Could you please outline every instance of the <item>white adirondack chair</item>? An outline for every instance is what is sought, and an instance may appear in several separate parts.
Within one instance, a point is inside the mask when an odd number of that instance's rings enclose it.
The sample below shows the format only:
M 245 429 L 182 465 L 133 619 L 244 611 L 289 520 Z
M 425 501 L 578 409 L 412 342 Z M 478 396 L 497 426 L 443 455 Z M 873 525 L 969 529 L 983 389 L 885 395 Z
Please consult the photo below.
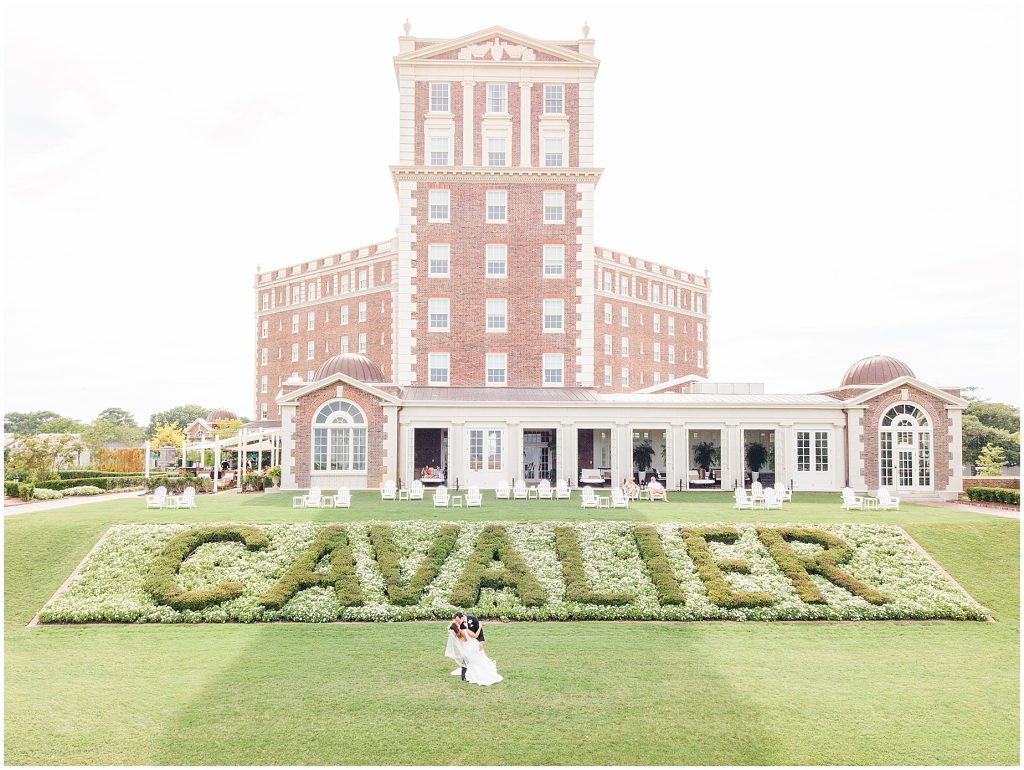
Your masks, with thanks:
M 733 508 L 739 510 L 749 510 L 753 508 L 753 503 L 743 487 L 737 487 L 735 490 L 735 503 Z
M 581 508 L 598 508 L 598 499 L 592 487 L 582 487 L 582 501 Z
M 778 498 L 773 488 L 768 488 L 764 490 L 764 508 L 769 509 L 782 510 L 782 503 Z
M 409 500 L 423 500 L 424 496 L 424 484 L 419 480 L 414 480 L 409 489 Z
M 162 508 L 166 505 L 167 491 L 165 486 L 160 486 L 154 489 L 154 494 L 146 496 L 146 508 Z
M 521 479 L 514 484 L 512 491 L 514 499 L 527 499 L 528 495 L 525 482 Z
M 322 490 L 318 487 L 312 487 L 306 495 L 297 496 L 293 497 L 293 508 L 321 507 Z
M 541 499 L 552 499 L 553 491 L 549 480 L 543 478 L 539 483 L 537 488 L 538 498 Z
M 786 487 L 785 482 L 778 484 L 774 487 L 776 496 L 780 501 L 785 502 L 792 500 L 792 491 Z
M 567 482 L 563 479 L 559 479 L 556 484 L 555 491 L 555 495 L 556 499 L 571 499 L 571 490 Z
M 846 510 L 864 510 L 865 504 L 864 497 L 855 495 L 853 489 L 849 487 L 844 487 L 841 491 L 842 500 L 841 509 Z
M 196 508 L 195 498 L 196 494 L 196 489 L 190 486 L 184 489 L 183 494 L 179 496 L 167 497 L 166 508 L 185 508 L 187 509 Z
M 472 486 L 468 488 L 465 500 L 466 507 L 481 507 L 482 501 L 482 495 L 479 487 Z
M 397 492 L 396 483 L 392 480 L 386 480 L 380 489 L 381 500 L 395 500 L 397 496 Z
M 351 490 L 347 487 L 340 487 L 334 497 L 334 508 L 351 508 Z
M 879 509 L 884 510 L 899 510 L 900 501 L 900 497 L 893 497 L 886 488 L 879 488 L 876 495 L 879 502 Z
M 751 498 L 755 500 L 764 498 L 764 489 L 762 484 L 758 481 L 753 481 L 751 487 Z
M 496 499 L 510 499 L 511 492 L 511 488 L 507 480 L 502 479 L 498 481 L 495 489 Z
M 628 508 L 628 499 L 622 488 L 618 487 L 611 488 L 611 508 Z
M 433 507 L 443 507 L 447 508 L 449 504 L 449 494 L 447 489 L 444 485 L 440 485 L 433 493 Z

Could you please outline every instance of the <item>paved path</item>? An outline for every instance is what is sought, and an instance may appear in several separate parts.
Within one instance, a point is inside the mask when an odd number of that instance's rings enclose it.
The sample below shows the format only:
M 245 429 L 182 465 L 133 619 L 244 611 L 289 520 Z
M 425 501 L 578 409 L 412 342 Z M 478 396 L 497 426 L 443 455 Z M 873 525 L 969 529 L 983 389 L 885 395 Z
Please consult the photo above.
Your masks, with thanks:
M 80 505 L 143 496 L 144 492 L 137 490 L 133 491 L 92 496 L 75 496 L 52 500 L 18 504 L 9 506 L 5 502 L 4 515 L 9 516 L 40 512 L 55 509 Z
M 1010 510 L 980 506 L 947 502 L 936 502 L 932 503 L 923 503 L 929 506 L 970 512 L 1000 517 L 1021 519 L 1020 509 Z

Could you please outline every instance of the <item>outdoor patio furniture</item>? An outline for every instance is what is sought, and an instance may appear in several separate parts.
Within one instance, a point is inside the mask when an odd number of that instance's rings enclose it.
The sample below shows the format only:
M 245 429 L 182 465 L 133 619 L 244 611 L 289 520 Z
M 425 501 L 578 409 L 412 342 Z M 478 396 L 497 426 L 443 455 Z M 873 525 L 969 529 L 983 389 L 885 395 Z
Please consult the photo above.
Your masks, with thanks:
M 582 469 L 580 475 L 580 484 L 585 485 L 589 484 L 602 485 L 604 482 L 604 478 L 599 469 L 593 468 L 589 468 L 587 469 Z
M 528 493 L 526 483 L 522 480 L 517 480 L 512 489 L 514 499 L 528 499 Z
M 553 491 L 549 480 L 543 478 L 539 483 L 536 489 L 536 492 L 538 499 L 552 499 Z
M 628 500 L 624 491 L 620 488 L 616 487 L 611 490 L 610 507 L 615 508 L 628 508 Z
M 407 488 L 397 489 L 397 501 L 408 501 L 410 498 L 410 490 Z
M 556 485 L 555 492 L 555 497 L 558 499 L 571 499 L 571 490 L 568 484 L 565 480 L 559 479 Z
M 396 483 L 392 480 L 386 480 L 380 488 L 381 500 L 396 500 L 397 496 L 397 492 Z
M 861 496 L 856 496 L 852 488 L 848 487 L 844 487 L 841 491 L 842 502 L 841 509 L 846 510 L 865 510 L 865 498 Z
M 338 508 L 351 508 L 351 492 L 349 488 L 345 487 L 338 488 L 337 494 L 334 496 L 333 507 Z
M 777 498 L 781 501 L 786 502 L 792 500 L 792 491 L 786 488 L 785 483 L 776 484 L 774 488 L 776 493 Z
M 466 507 L 481 507 L 482 501 L 482 495 L 479 487 L 472 486 L 468 488 L 465 499 Z
M 196 489 L 190 486 L 185 488 L 182 495 L 178 496 L 167 496 L 165 507 L 177 509 L 184 508 L 189 509 L 196 508 L 195 495 L 196 497 Z
M 424 496 L 424 492 L 425 488 L 423 483 L 419 480 L 414 480 L 411 485 L 408 491 L 408 498 L 411 500 L 422 500 Z
M 146 496 L 146 508 L 162 508 L 166 505 L 167 489 L 163 486 L 155 487 L 154 494 Z
M 511 492 L 511 488 L 507 480 L 502 479 L 497 482 L 495 489 L 496 499 L 510 499 Z
M 743 487 L 737 487 L 735 490 L 735 502 L 733 508 L 737 510 L 749 510 L 753 509 L 753 502 Z
M 293 497 L 293 508 L 320 507 L 322 493 L 320 488 L 316 487 L 311 487 L 306 495 L 296 496 Z
M 447 508 L 449 504 L 449 494 L 447 488 L 442 485 L 435 490 L 433 494 L 433 507 L 443 507 Z
M 882 510 L 899 510 L 900 498 L 891 496 L 887 488 L 879 488 L 877 491 L 878 507 Z
M 598 508 L 598 499 L 592 487 L 584 487 L 582 490 L 582 497 L 581 508 Z

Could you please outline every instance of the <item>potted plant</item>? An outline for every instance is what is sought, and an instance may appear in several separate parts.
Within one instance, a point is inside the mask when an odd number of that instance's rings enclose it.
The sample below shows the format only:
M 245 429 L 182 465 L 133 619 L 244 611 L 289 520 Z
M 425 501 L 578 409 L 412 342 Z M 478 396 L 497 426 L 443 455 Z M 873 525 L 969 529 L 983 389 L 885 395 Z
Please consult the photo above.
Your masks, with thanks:
M 649 440 L 645 439 L 633 447 L 633 462 L 638 472 L 642 474 L 651 466 L 655 451 Z
M 710 442 L 702 442 L 694 447 L 694 462 L 698 469 L 699 479 L 705 479 L 710 468 L 714 460 L 715 450 L 714 444 Z
M 272 482 L 274 486 L 280 486 L 281 471 L 281 467 L 279 465 L 271 467 L 268 471 L 267 476 Z
M 753 442 L 747 446 L 745 453 L 746 464 L 751 473 L 752 482 L 758 479 L 760 469 L 766 464 L 768 455 L 767 450 L 760 442 Z

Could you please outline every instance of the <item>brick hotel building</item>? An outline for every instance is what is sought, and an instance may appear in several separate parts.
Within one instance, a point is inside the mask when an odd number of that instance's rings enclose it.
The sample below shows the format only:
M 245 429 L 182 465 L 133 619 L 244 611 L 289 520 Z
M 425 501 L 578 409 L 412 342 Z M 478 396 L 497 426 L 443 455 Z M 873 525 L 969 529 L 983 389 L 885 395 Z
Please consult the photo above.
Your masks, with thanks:
M 958 390 L 924 384 L 901 362 L 876 356 L 852 366 L 840 388 L 808 395 L 768 395 L 758 383 L 709 382 L 709 276 L 594 245 L 595 192 L 602 170 L 594 167 L 594 84 L 599 64 L 586 28 L 580 40 L 538 40 L 498 27 L 453 39 L 413 38 L 407 25 L 394 61 L 400 104 L 399 162 L 390 168 L 398 203 L 398 227 L 392 239 L 256 275 L 256 410 L 262 426 L 278 430 L 284 488 L 377 487 L 387 478 L 407 485 L 426 464 L 445 468 L 449 485 L 490 487 L 500 479 L 568 479 L 573 486 L 596 471 L 612 484 L 634 473 L 632 448 L 639 442 L 652 444 L 655 468 L 670 486 L 706 487 L 709 472 L 719 489 L 750 482 L 742 452 L 754 440 L 767 446 L 770 460 L 762 475 L 809 489 L 891 487 L 927 496 L 950 497 L 960 475 L 960 400 Z M 694 449 L 709 442 L 716 450 L 713 468 L 695 468 Z

